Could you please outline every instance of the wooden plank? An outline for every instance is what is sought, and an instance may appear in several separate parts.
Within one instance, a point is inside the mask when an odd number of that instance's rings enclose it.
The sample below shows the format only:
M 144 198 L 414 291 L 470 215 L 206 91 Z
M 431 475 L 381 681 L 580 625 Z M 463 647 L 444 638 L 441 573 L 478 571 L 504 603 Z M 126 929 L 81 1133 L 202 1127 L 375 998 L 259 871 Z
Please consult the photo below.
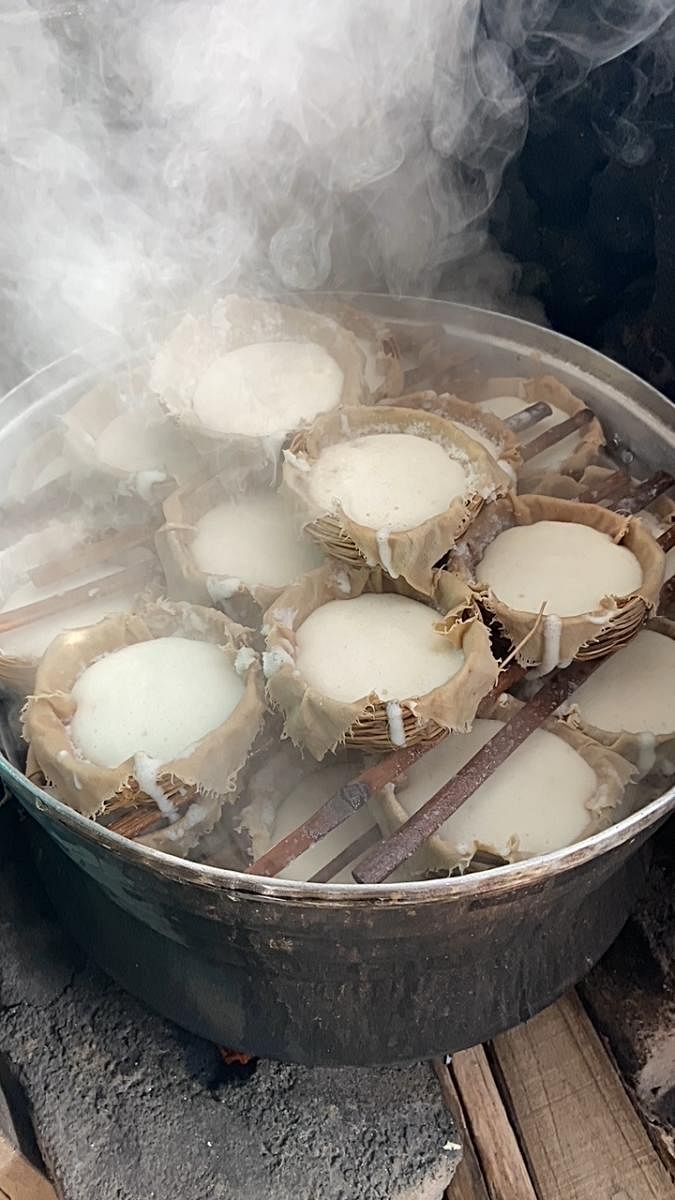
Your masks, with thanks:
M 480 1046 L 457 1054 L 452 1058 L 451 1071 L 480 1164 L 490 1200 L 538 1200 L 526 1165 L 494 1078 L 484 1049 Z M 469 1191 L 466 1200 L 476 1200 Z
M 38 1172 L 4 1135 L 0 1133 L 0 1200 L 58 1200 L 57 1194 L 45 1176 Z
M 500 1084 L 527 1156 L 529 1168 L 540 1200 L 674 1200 L 675 1185 L 655 1151 L 588 1016 L 575 992 L 523 1025 L 498 1037 L 492 1047 Z
M 463 1156 L 452 1182 L 446 1192 L 446 1200 L 490 1200 L 489 1194 L 478 1161 L 476 1153 L 470 1138 L 465 1138 L 463 1145 Z
M 490 1200 L 489 1195 L 466 1121 L 460 1098 L 455 1087 L 448 1068 L 442 1060 L 434 1060 L 434 1069 L 439 1080 L 444 1102 L 451 1113 L 462 1142 L 462 1158 L 451 1183 L 446 1192 L 446 1200 Z

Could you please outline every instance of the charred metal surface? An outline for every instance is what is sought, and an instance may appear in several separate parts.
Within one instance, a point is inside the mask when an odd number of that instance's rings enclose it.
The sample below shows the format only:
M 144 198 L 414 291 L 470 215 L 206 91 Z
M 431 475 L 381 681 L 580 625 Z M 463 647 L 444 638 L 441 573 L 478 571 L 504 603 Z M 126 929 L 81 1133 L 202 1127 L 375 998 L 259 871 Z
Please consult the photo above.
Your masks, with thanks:
M 476 876 L 454 885 L 448 881 L 376 902 L 339 898 L 332 902 L 279 900 L 239 890 L 203 887 L 197 878 L 187 886 L 82 841 L 67 830 L 54 831 L 44 814 L 37 814 L 34 837 L 37 868 L 65 926 L 101 966 L 127 989 L 195 1034 L 251 1054 L 308 1064 L 361 1065 L 407 1062 L 462 1049 L 526 1019 L 558 997 L 596 962 L 618 934 L 643 887 L 647 865 L 646 831 L 635 841 L 559 874 L 522 873 L 519 885 L 493 891 Z

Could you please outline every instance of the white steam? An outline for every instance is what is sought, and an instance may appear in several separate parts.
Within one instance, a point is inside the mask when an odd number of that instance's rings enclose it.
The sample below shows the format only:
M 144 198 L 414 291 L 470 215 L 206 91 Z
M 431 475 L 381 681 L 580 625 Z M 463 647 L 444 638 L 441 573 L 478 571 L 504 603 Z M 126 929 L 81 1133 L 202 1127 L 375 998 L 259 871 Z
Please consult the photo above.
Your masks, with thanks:
M 226 288 L 273 289 L 359 288 L 433 294 L 443 268 L 456 263 L 458 284 L 466 293 L 467 263 L 477 261 L 478 297 L 488 303 L 495 278 L 495 255 L 486 252 L 486 218 L 509 160 L 520 147 L 527 128 L 528 93 L 569 91 L 596 66 L 656 34 L 675 6 L 675 0 L 592 0 L 562 5 L 556 0 L 323 0 L 97 0 L 37 5 L 11 0 L 0 18 L 0 313 L 15 362 L 31 367 L 83 340 L 96 327 L 121 331 L 159 311 L 179 308 L 194 290 L 222 281 Z

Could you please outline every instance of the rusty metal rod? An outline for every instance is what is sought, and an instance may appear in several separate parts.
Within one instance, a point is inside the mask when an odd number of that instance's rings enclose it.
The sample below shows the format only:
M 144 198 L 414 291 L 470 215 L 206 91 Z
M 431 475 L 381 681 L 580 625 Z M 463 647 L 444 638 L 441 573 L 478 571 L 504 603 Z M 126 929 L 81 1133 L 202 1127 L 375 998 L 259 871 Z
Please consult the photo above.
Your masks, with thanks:
M 395 781 L 442 739 L 424 742 L 394 752 L 364 771 L 352 782 L 343 787 L 300 826 L 285 837 L 248 868 L 250 874 L 274 876 L 302 853 L 341 824 L 387 784 Z M 503 674 L 481 705 L 486 705 L 512 686 L 525 674 L 524 669 L 514 662 Z
M 675 522 L 668 527 L 668 529 L 659 537 L 658 541 L 664 553 L 668 553 L 675 545 Z
M 587 679 L 603 659 L 575 663 L 556 672 L 542 690 L 499 730 L 465 765 L 392 835 L 381 843 L 357 865 L 353 872 L 354 879 L 360 884 L 376 884 L 382 882 L 401 865 L 458 810 L 512 753 L 555 712 L 562 702 Z
M 506 418 L 502 418 L 503 423 L 514 433 L 519 433 L 524 431 L 548 417 L 552 415 L 552 409 L 546 402 L 538 401 L 517 412 Z
M 382 833 L 378 826 L 374 826 L 356 839 L 314 874 L 310 877 L 309 882 L 316 883 L 330 882 L 339 872 L 351 864 L 364 853 L 382 840 Z
M 555 445 L 574 432 L 582 428 L 594 418 L 593 412 L 587 408 L 583 408 L 571 417 L 545 431 L 537 437 L 520 448 L 521 456 L 524 462 L 528 462 L 539 454 Z
M 659 471 L 641 483 L 628 495 L 609 502 L 605 506 L 622 515 L 633 515 L 638 513 L 659 497 L 671 489 L 675 484 L 675 479 L 669 472 Z
M 271 877 L 276 875 L 304 852 L 344 822 L 356 811 L 365 805 L 370 797 L 398 778 L 426 753 L 433 743 L 426 742 L 399 750 L 361 772 L 355 779 L 342 787 L 309 818 L 275 845 L 248 868 L 247 873 Z

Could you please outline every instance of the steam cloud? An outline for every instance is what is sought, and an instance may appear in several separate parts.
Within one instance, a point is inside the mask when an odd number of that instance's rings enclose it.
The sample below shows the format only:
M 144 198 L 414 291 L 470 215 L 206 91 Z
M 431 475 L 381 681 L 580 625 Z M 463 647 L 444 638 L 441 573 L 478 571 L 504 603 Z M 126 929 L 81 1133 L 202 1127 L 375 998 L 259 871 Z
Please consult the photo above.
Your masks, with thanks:
M 645 41 L 649 47 L 636 70 L 636 96 L 607 137 L 626 145 L 653 87 L 667 86 L 658 40 L 675 0 L 420 0 L 105 0 L 36 6 L 12 0 L 0 18 L 0 112 L 2 147 L 0 178 L 0 300 L 10 376 L 81 343 L 95 327 L 122 331 L 157 312 L 181 308 L 192 292 L 221 280 L 226 288 L 261 289 L 330 287 L 435 294 L 443 268 L 456 263 L 456 291 L 488 304 L 503 264 L 486 241 L 487 217 L 507 164 L 525 139 L 529 103 L 576 88 L 592 69 Z

